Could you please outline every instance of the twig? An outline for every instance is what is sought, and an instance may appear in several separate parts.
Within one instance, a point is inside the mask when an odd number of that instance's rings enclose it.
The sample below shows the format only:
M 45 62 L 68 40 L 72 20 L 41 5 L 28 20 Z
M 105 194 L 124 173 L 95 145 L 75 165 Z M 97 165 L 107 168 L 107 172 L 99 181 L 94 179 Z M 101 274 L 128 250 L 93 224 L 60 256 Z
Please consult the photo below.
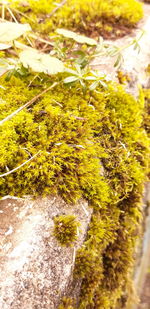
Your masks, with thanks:
M 0 125 L 2 125 L 7 121 L 9 120 L 17 114 L 22 110 L 25 108 L 26 108 L 35 102 L 42 96 L 47 92 L 53 88 L 59 83 L 56 82 L 54 83 L 49 87 L 39 94 L 33 98 L 25 104 L 19 108 L 11 114 L 7 116 L 7 117 L 0 121 Z
M 7 7 L 6 7 L 12 18 L 15 22 L 16 23 L 18 24 L 18 22 L 14 15 L 8 5 Z
M 63 0 L 57 7 L 53 9 L 53 11 L 49 14 L 46 16 L 49 18 L 53 16 L 57 10 L 61 8 L 66 2 L 66 0 Z
M 18 14 L 23 16 L 31 21 L 35 23 L 35 20 L 30 17 L 26 14 L 14 8 L 11 8 L 12 10 Z
M 40 37 L 32 33 L 30 33 L 27 35 L 34 39 L 47 44 L 53 46 L 54 46 L 54 43 L 51 42 L 47 40 L 43 39 Z
M 3 177 L 8 175 L 14 172 L 15 172 L 23 166 L 35 158 L 41 151 L 41 150 L 29 159 L 17 167 L 12 170 L 9 171 L 5 173 L 0 175 L 0 177 Z
M 1 16 L 2 14 L 2 20 L 6 19 L 5 18 L 5 5 L 6 4 L 2 3 L 2 11 Z

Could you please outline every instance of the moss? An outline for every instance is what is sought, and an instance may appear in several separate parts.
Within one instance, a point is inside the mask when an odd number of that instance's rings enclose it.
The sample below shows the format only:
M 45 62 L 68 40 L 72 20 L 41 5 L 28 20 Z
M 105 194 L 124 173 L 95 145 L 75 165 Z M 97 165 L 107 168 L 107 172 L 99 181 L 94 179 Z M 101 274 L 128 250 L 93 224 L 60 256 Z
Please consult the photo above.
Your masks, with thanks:
M 60 309 L 74 309 L 73 302 L 73 300 L 72 299 L 67 297 L 63 297 L 62 302 L 62 304 L 57 308 Z
M 129 281 L 129 276 L 133 262 L 134 246 L 138 233 L 138 226 L 141 216 L 141 201 L 144 183 L 148 169 L 149 155 L 149 141 L 143 123 L 143 118 L 145 105 L 142 95 L 137 101 L 130 95 L 125 92 L 122 86 L 110 83 L 107 89 L 98 88 L 95 92 L 87 90 L 85 94 L 78 85 L 69 88 L 60 81 L 65 77 L 60 75 L 52 79 L 41 81 L 36 78 L 30 86 L 31 75 L 21 79 L 13 76 L 10 81 L 5 81 L 3 77 L 0 84 L 5 88 L 0 88 L 0 95 L 1 99 L 0 110 L 1 120 L 51 84 L 55 81 L 59 82 L 56 88 L 52 89 L 39 100 L 28 108 L 23 110 L 10 120 L 0 127 L 1 160 L 0 164 L 1 174 L 13 169 L 19 166 L 40 150 L 41 152 L 32 160 L 13 173 L 0 178 L 0 188 L 1 196 L 8 195 L 24 195 L 29 194 L 34 195 L 59 194 L 69 203 L 74 203 L 81 197 L 86 198 L 94 209 L 86 240 L 77 254 L 74 274 L 75 280 L 82 281 L 81 291 L 78 308 L 86 308 L 111 309 L 115 307 Z M 55 217 L 56 227 L 56 233 L 64 244 L 74 240 L 76 236 L 76 222 L 72 219 L 67 221 L 65 217 Z M 63 232 L 65 225 L 69 226 L 68 235 Z M 71 304 L 67 305 L 63 303 L 60 308 L 70 308 Z M 59 224 L 61 220 L 64 225 L 62 230 Z
M 75 216 L 71 215 L 60 215 L 62 216 L 55 217 L 54 220 L 54 225 L 55 223 L 54 230 L 54 235 L 60 244 L 64 246 L 70 246 L 77 240 L 78 236 L 78 228 L 80 225 L 81 224 L 77 221 Z
M 120 84 L 125 84 L 131 81 L 131 79 L 129 75 L 121 71 L 117 71 L 117 77 Z
M 149 64 L 146 69 L 147 74 L 150 74 L 150 64 Z
M 16 6 L 21 12 L 23 9 L 23 13 L 27 14 L 27 18 L 23 17 L 22 21 L 31 23 L 33 28 L 37 31 L 44 33 L 50 33 L 54 30 L 59 27 L 65 27 L 71 30 L 87 33 L 88 35 L 92 33 L 98 35 L 100 31 L 101 34 L 110 33 L 114 31 L 113 35 L 118 33 L 120 35 L 124 29 L 123 30 L 122 25 L 127 27 L 126 30 L 127 32 L 129 27 L 133 27 L 143 16 L 142 4 L 135 0 L 115 0 L 111 1 L 107 0 L 103 1 L 97 0 L 91 1 L 93 0 L 69 0 L 62 6 L 51 16 L 51 14 L 56 7 L 54 1 L 50 0 L 49 1 L 43 0 L 28 0 L 28 5 L 24 6 L 17 4 L 23 1 L 12 1 L 12 6 Z M 62 3 L 59 0 L 58 3 Z M 119 27 L 121 29 L 118 31 Z
M 84 98 L 81 90 L 75 88 L 71 94 L 66 87 L 62 93 L 62 85 L 60 85 L 57 90 L 48 93 L 39 103 L 34 105 L 30 110 L 25 110 L 21 112 L 15 117 L 1 128 L 1 144 L 3 145 L 1 149 L 1 173 L 6 171 L 6 167 L 11 170 L 25 161 L 35 154 L 40 150 L 43 150 L 38 156 L 23 168 L 1 180 L 2 189 L 0 194 L 7 194 L 8 190 L 10 194 L 31 194 L 35 195 L 53 193 L 58 193 L 62 195 L 65 200 L 74 202 L 83 195 L 86 197 L 90 194 L 91 201 L 95 199 L 95 204 L 105 203 L 108 198 L 108 187 L 102 176 L 99 175 L 99 160 L 97 157 L 97 145 L 93 143 L 92 137 L 93 127 L 98 118 L 98 113 L 94 111 L 91 118 L 91 112 L 92 108 L 87 103 L 87 99 Z M 5 100 L 1 107 L 1 119 L 5 117 L 34 96 L 38 92 L 38 87 L 31 90 L 27 88 L 25 83 L 13 77 L 10 82 L 4 82 L 5 90 L 1 88 L 1 95 Z M 99 145 L 99 152 L 104 153 L 103 149 Z M 79 115 L 82 119 L 77 120 Z M 57 104 L 58 101 L 62 107 Z M 13 186 L 10 185 L 13 181 Z
M 143 90 L 143 92 L 145 100 L 145 108 L 144 117 L 143 121 L 144 127 L 149 137 L 150 135 L 150 89 L 146 89 L 148 90 Z
M 144 104 L 145 109 L 143 115 L 143 126 L 145 130 L 146 131 L 149 138 L 150 138 L 150 89 L 144 89 L 143 92 L 144 99 L 145 105 Z M 148 175 L 150 178 L 150 163 L 149 161 L 148 171 Z

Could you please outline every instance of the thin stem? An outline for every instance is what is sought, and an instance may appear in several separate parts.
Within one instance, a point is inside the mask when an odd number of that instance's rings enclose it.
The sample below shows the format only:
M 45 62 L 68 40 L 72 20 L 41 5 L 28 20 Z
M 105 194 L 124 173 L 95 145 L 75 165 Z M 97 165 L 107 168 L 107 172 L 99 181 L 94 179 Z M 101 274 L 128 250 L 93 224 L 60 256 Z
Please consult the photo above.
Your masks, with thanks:
M 7 9 L 11 16 L 15 22 L 16 23 L 18 24 L 18 22 L 14 15 L 10 9 L 8 5 L 7 8 Z
M 9 171 L 0 175 L 0 178 L 8 175 L 14 172 L 15 172 L 29 162 L 35 158 L 41 151 L 42 150 L 38 151 L 38 153 L 37 153 L 29 159 L 17 167 L 12 170 Z
M 11 114 L 7 116 L 7 117 L 0 121 L 0 125 L 3 125 L 4 123 L 12 118 L 19 113 L 19 112 L 28 107 L 34 103 L 42 96 L 47 92 L 53 88 L 59 83 L 56 82 L 54 83 L 49 87 L 39 94 L 33 98 L 28 102 L 19 108 Z
M 2 7 L 2 20 L 6 19 L 5 18 L 5 4 L 3 2 Z
M 23 16 L 33 22 L 35 23 L 37 22 L 26 14 L 14 8 L 12 8 L 13 11 Z
M 54 43 L 51 42 L 47 40 L 43 39 L 36 35 L 32 33 L 29 33 L 28 36 L 30 36 L 30 37 L 39 41 L 45 43 L 49 45 L 54 46 Z
M 66 0 L 63 0 L 57 7 L 53 9 L 53 11 L 49 14 L 46 16 L 50 18 L 51 17 L 55 14 L 57 10 L 61 8 L 66 2 Z

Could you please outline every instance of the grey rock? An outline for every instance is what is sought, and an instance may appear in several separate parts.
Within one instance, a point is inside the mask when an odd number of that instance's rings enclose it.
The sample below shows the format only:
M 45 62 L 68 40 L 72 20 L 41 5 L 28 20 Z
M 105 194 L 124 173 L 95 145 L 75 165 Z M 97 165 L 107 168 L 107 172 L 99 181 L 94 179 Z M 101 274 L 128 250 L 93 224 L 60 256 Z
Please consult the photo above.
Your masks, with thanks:
M 92 209 L 88 208 L 88 203 L 81 199 L 76 205 L 72 206 L 68 205 L 59 197 L 55 197 L 37 198 L 35 201 L 29 198 L 21 199 L 16 199 L 7 197 L 0 201 L 0 292 L 0 309 L 56 309 L 63 295 L 71 284 L 76 252 L 83 242 L 86 236 L 88 225 L 91 217 Z M 62 247 L 57 241 L 53 235 L 53 230 L 54 224 L 53 217 L 62 214 L 73 214 L 77 216 L 77 220 L 81 223 L 79 237 L 73 247 Z

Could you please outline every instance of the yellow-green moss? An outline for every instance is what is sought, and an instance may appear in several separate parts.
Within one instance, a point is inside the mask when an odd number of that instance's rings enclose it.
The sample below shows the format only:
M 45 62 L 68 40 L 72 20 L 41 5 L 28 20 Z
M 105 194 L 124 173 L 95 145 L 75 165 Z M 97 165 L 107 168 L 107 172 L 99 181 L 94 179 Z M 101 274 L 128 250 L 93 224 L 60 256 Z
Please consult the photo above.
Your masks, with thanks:
M 59 309 L 74 309 L 73 304 L 73 300 L 72 299 L 67 297 L 63 297 L 62 302 L 61 306 L 60 304 L 58 308 Z
M 142 4 L 135 0 L 111 0 L 67 0 L 65 4 L 58 9 L 55 13 L 51 14 L 54 10 L 56 6 L 55 2 L 51 0 L 48 1 L 44 0 L 28 0 L 28 5 L 24 6 L 17 4 L 23 1 L 16 1 L 12 1 L 12 5 L 15 6 L 17 5 L 17 8 L 27 14 L 28 17 L 32 18 L 32 21 L 27 18 L 23 17 L 22 21 L 26 21 L 31 22 L 33 28 L 37 31 L 45 33 L 50 33 L 54 30 L 59 27 L 63 27 L 67 28 L 71 30 L 82 32 L 89 34 L 98 35 L 101 33 L 105 35 L 105 33 L 111 33 L 113 29 L 123 25 L 128 27 L 133 27 L 143 16 Z M 118 33 L 116 30 L 116 35 L 122 32 L 123 29 L 120 29 Z M 62 2 L 59 0 L 58 3 Z
M 143 126 L 144 101 L 142 97 L 137 101 L 130 95 L 125 92 L 122 86 L 109 84 L 107 89 L 99 88 L 95 91 L 87 90 L 85 94 L 78 85 L 70 88 L 61 83 L 61 76 L 47 80 L 43 79 L 42 83 L 36 79 L 30 84 L 31 75 L 20 80 L 13 76 L 10 81 L 5 81 L 3 77 L 0 83 L 5 89 L 0 89 L 1 102 L 0 107 L 1 120 L 21 106 L 56 80 L 59 82 L 57 87 L 53 88 L 38 101 L 27 109 L 23 110 L 10 120 L 0 127 L 1 160 L 0 165 L 1 174 L 17 167 L 39 151 L 41 151 L 34 159 L 10 175 L 0 178 L 0 188 L 1 196 L 8 195 L 22 195 L 59 194 L 68 202 L 75 202 L 81 197 L 86 198 L 94 209 L 86 240 L 83 246 L 78 252 L 75 264 L 75 280 L 82 280 L 81 291 L 78 308 L 83 309 L 89 308 L 108 309 L 114 308 L 128 282 L 129 273 L 133 262 L 134 245 L 138 232 L 138 224 L 141 214 L 140 204 L 149 160 L 149 141 Z M 65 306 L 61 308 L 69 308 L 70 304 Z
M 81 224 L 77 221 L 75 216 L 71 215 L 60 215 L 62 216 L 55 217 L 54 220 L 54 235 L 60 244 L 64 246 L 70 246 L 77 240 L 78 236 L 78 228 L 80 225 Z

